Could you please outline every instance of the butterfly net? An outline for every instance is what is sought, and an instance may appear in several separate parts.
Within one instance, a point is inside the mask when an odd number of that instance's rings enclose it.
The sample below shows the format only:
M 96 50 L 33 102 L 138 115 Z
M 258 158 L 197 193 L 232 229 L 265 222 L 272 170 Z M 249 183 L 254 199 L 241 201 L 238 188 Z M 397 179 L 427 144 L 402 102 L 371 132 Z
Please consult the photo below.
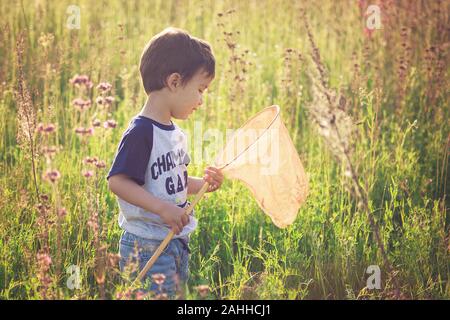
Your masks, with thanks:
M 279 106 L 272 106 L 264 109 L 251 118 L 239 129 L 233 135 L 224 148 L 217 156 L 215 160 L 215 166 L 221 169 L 223 173 L 227 178 L 240 180 L 248 187 L 260 207 L 272 220 L 276 226 L 283 228 L 293 223 L 300 207 L 307 197 L 308 191 L 308 180 L 299 156 L 286 128 L 281 119 Z

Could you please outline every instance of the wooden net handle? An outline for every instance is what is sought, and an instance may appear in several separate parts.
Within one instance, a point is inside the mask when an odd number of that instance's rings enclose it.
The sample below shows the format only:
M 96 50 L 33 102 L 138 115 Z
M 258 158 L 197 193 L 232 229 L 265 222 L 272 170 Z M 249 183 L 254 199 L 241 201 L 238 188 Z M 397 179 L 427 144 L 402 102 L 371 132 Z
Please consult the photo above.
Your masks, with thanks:
M 159 246 L 151 258 L 146 264 L 137 277 L 133 283 L 132 287 L 133 286 L 140 282 L 145 275 L 155 262 L 172 239 L 175 231 L 171 230 L 166 237 Z M 190 215 L 194 207 L 199 201 L 207 190 L 209 186 L 209 182 L 205 182 L 201 189 L 199 191 L 191 204 L 186 209 L 185 214 Z

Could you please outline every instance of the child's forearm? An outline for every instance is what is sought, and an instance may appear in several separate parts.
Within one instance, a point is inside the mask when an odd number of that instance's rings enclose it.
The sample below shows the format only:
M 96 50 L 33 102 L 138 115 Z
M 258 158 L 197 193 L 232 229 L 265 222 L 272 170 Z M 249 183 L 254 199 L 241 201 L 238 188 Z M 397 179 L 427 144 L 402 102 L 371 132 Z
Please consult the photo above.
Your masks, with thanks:
M 204 184 L 205 182 L 202 178 L 192 177 L 188 177 L 188 195 L 193 194 L 197 194 L 200 190 Z
M 135 182 L 131 179 L 121 175 L 117 175 L 109 178 L 108 184 L 111 191 L 119 197 L 129 203 L 144 209 L 144 210 L 160 215 L 165 210 L 166 210 L 169 203 L 157 198 L 140 186 Z

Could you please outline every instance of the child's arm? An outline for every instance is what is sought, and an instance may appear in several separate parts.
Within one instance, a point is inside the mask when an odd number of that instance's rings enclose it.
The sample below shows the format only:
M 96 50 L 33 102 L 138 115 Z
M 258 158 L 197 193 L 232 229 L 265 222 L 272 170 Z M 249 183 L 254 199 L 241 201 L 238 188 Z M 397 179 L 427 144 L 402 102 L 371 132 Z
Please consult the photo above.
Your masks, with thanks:
M 207 192 L 211 192 L 215 191 L 220 188 L 223 181 L 224 177 L 221 171 L 214 167 L 209 166 L 204 170 L 205 174 L 203 178 L 192 177 L 188 177 L 188 194 L 197 194 L 207 180 L 210 185 L 208 188 Z
M 189 217 L 183 213 L 185 213 L 184 209 L 165 201 L 161 200 L 154 196 L 127 176 L 123 174 L 118 174 L 110 177 L 108 180 L 108 185 L 110 190 L 119 197 L 129 203 L 142 208 L 147 211 L 154 213 L 160 216 L 164 223 L 168 224 L 174 231 L 175 234 L 179 234 L 185 225 L 189 224 Z
M 195 194 L 197 194 L 198 193 L 205 182 L 206 181 L 201 178 L 195 177 L 188 177 L 188 192 L 187 190 L 188 195 Z

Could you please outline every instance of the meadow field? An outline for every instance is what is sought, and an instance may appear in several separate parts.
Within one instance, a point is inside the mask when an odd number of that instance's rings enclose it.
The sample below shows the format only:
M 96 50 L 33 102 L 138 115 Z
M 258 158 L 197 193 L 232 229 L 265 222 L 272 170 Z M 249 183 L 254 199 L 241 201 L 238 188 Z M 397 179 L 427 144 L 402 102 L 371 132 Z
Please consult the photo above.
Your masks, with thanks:
M 124 299 L 163 298 L 136 294 L 129 290 L 130 278 L 118 271 L 118 248 L 121 231 L 117 223 L 118 205 L 114 194 L 108 190 L 106 178 L 122 134 L 131 118 L 141 110 L 146 97 L 140 81 L 139 61 L 142 50 L 152 36 L 169 26 L 179 27 L 211 43 L 216 59 L 216 76 L 205 96 L 203 106 L 186 121 L 175 121 L 190 137 L 191 162 L 188 175 L 201 176 L 221 146 L 207 133 L 210 128 L 226 135 L 226 130 L 239 128 L 250 116 L 270 105 L 277 104 L 309 178 L 309 197 L 300 209 L 295 224 L 279 230 L 263 212 L 241 181 L 226 180 L 219 191 L 207 194 L 195 208 L 199 228 L 191 235 L 190 280 L 179 296 L 189 299 L 450 299 L 450 220 L 448 191 L 450 136 L 449 90 L 450 2 L 443 0 L 379 0 L 267 1 L 149 0 L 74 1 L 22 0 L 0 2 L 0 299 Z

